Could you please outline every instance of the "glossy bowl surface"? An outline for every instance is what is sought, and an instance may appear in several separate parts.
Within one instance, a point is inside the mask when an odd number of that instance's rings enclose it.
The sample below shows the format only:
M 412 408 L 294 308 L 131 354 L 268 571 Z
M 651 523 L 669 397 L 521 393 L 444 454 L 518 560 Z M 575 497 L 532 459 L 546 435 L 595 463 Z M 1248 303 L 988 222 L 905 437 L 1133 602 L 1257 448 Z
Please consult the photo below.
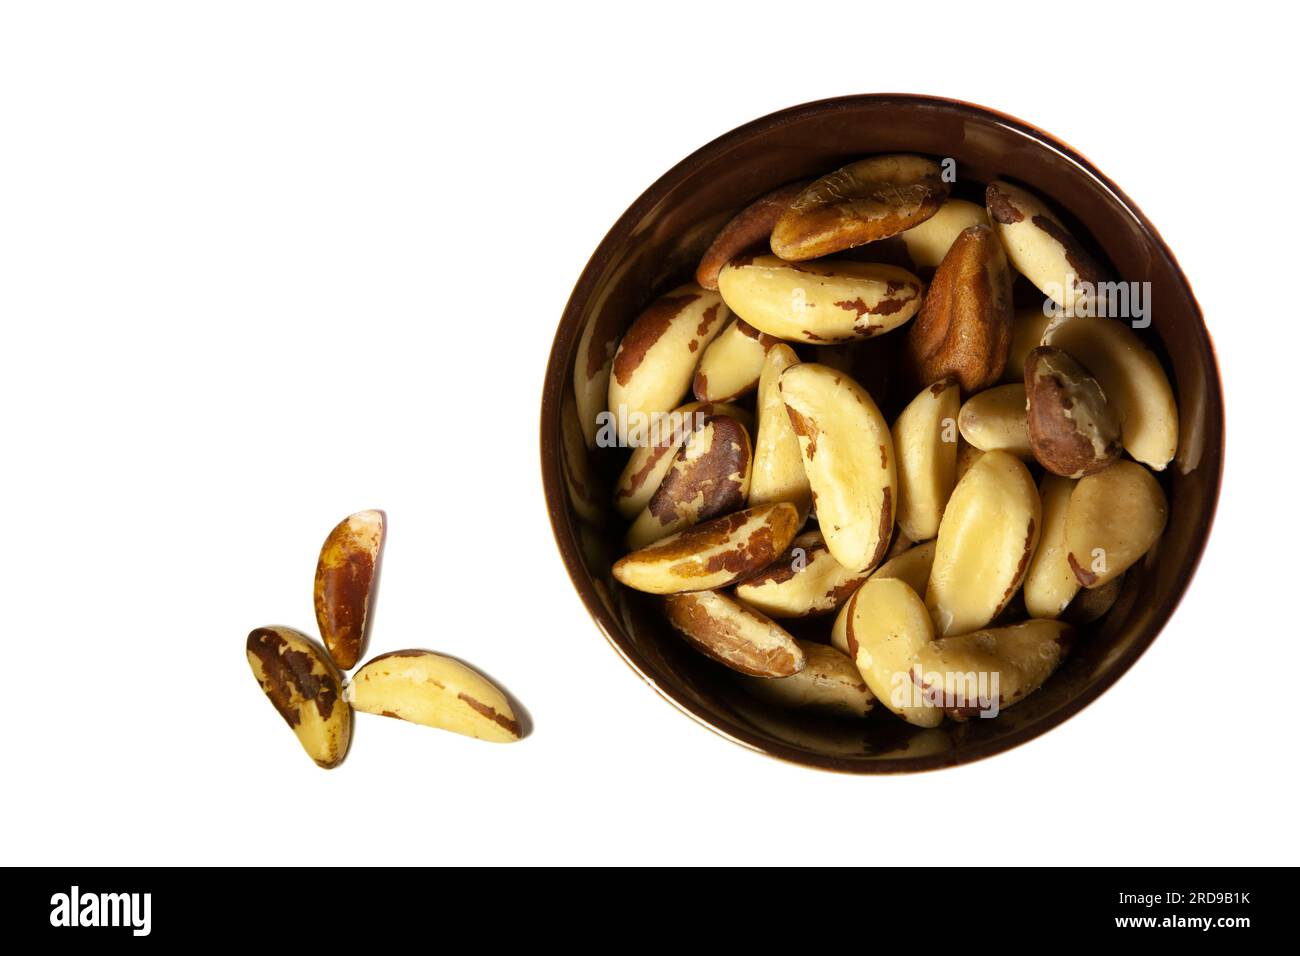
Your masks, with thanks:
M 897 94 L 846 96 L 802 105 L 755 120 L 710 142 L 675 166 L 647 189 L 611 228 L 578 279 L 557 330 L 545 378 L 541 423 L 541 462 L 548 508 L 559 550 L 576 589 L 601 631 L 633 670 L 677 708 L 731 741 L 775 757 L 823 769 L 863 773 L 925 771 L 981 759 L 1030 740 L 1079 712 L 1126 672 L 1163 629 L 1194 574 L 1213 521 L 1222 472 L 1223 416 L 1220 379 L 1210 338 L 1190 286 L 1155 228 L 1119 188 L 1071 147 L 1024 122 L 989 109 L 946 99 Z M 722 223 L 756 196 L 792 180 L 823 173 L 867 154 L 899 151 L 955 158 L 959 183 L 981 185 L 997 177 L 1018 181 L 1049 200 L 1067 223 L 1124 280 L 1151 283 L 1152 326 L 1140 334 L 1162 357 L 1178 398 L 1181 434 L 1178 456 L 1161 478 L 1170 502 L 1169 526 L 1156 550 L 1128 574 L 1120 600 L 1099 625 L 1085 630 L 1065 663 L 1041 690 L 999 717 L 921 730 L 886 714 L 851 723 L 778 710 L 749 696 L 727 670 L 693 651 L 663 623 L 648 597 L 629 591 L 611 580 L 608 568 L 620 554 L 619 521 L 611 507 L 603 530 L 579 518 L 570 502 L 562 464 L 561 415 L 575 414 L 572 393 L 600 372 L 626 326 L 656 296 L 691 277 L 699 256 Z M 609 482 L 623 463 L 619 453 L 602 453 L 596 460 L 597 479 Z

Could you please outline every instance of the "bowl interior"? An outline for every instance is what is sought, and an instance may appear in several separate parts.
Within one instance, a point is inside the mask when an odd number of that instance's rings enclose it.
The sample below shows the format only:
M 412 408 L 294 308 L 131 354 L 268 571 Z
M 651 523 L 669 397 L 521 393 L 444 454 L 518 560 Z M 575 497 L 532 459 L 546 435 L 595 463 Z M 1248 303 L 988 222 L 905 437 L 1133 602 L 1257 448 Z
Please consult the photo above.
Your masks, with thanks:
M 852 97 L 815 103 L 771 115 L 728 133 L 683 161 L 647 190 L 609 232 L 577 283 L 555 339 L 543 396 L 542 463 L 551 518 L 564 561 L 595 620 L 628 663 L 670 701 L 723 735 L 768 754 L 815 766 L 855 772 L 922 770 L 968 761 L 1009 748 L 1050 728 L 1085 706 L 1130 667 L 1167 621 L 1195 569 L 1213 518 L 1221 471 L 1222 413 L 1218 371 L 1201 315 L 1186 281 L 1154 228 L 1123 193 L 1070 148 L 1020 121 L 982 108 L 926 97 L 885 95 Z M 599 388 L 618 338 L 646 303 L 691 276 L 701 253 L 724 221 L 753 198 L 788 181 L 823 173 L 869 153 L 910 151 L 957 160 L 958 193 L 980 202 L 983 185 L 996 177 L 1018 181 L 1049 200 L 1076 234 L 1124 280 L 1150 283 L 1151 327 L 1140 333 L 1165 363 L 1178 398 L 1181 434 L 1178 456 L 1161 477 L 1170 501 L 1169 525 L 1159 545 L 1126 578 L 1122 595 L 1110 614 L 1082 634 L 1064 665 L 1041 690 L 994 720 L 950 721 L 935 730 L 916 729 L 887 714 L 849 722 L 776 709 L 749 696 L 729 671 L 693 651 L 662 622 L 652 599 L 625 589 L 609 577 L 624 524 L 610 507 L 602 528 L 579 517 L 569 501 L 562 468 L 561 415 L 576 413 L 567 396 L 585 387 Z M 604 498 L 627 453 L 602 449 L 591 461 Z M 813 632 L 829 633 L 830 617 L 812 623 Z

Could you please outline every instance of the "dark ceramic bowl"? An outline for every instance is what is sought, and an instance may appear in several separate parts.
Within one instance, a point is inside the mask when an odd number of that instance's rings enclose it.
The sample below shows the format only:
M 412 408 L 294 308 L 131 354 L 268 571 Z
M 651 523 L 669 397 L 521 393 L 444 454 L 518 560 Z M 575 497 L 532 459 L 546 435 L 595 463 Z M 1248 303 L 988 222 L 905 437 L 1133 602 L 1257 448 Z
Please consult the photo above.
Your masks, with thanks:
M 886 94 L 837 98 L 787 109 L 739 127 L 694 152 L 649 187 L 615 223 L 580 276 L 557 329 L 545 379 L 541 421 L 542 470 L 549 513 L 561 555 L 578 593 L 606 638 L 637 674 L 677 708 L 724 737 L 762 753 L 818 768 L 865 773 L 920 771 L 965 763 L 1009 749 L 1055 727 L 1085 707 L 1127 671 L 1165 626 L 1191 579 L 1209 534 L 1221 481 L 1223 418 L 1220 380 L 1210 337 L 1187 281 L 1153 225 L 1121 190 L 1071 147 L 1022 121 L 984 108 L 940 98 Z M 957 159 L 959 182 L 983 184 L 997 177 L 1017 180 L 1051 201 L 1069 226 L 1125 280 L 1150 282 L 1153 320 L 1142 336 L 1164 360 L 1178 399 L 1181 427 L 1179 455 L 1161 477 L 1170 501 L 1169 525 L 1157 549 L 1127 575 L 1122 596 L 1109 614 L 1083 634 L 1064 664 L 1043 688 L 997 718 L 918 730 L 887 714 L 847 722 L 776 709 L 749 696 L 730 672 L 690 649 L 659 617 L 650 600 L 615 583 L 609 575 L 623 527 L 602 489 L 597 496 L 603 515 L 573 505 L 566 482 L 561 418 L 574 415 L 573 389 L 597 375 L 627 324 L 657 295 L 690 277 L 704 247 L 730 215 L 762 193 L 793 180 L 822 173 L 869 154 L 896 150 Z M 609 481 L 623 463 L 620 453 L 594 455 L 595 482 Z

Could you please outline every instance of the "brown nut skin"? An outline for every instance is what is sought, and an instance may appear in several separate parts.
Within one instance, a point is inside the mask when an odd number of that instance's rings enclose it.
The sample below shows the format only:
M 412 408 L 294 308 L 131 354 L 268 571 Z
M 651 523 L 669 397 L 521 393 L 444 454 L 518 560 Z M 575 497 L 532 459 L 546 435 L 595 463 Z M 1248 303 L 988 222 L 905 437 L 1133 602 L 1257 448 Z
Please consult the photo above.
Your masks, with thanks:
M 374 590 L 386 528 L 384 512 L 377 510 L 369 510 L 349 515 L 332 530 L 322 546 L 316 570 L 314 586 L 314 606 L 320 633 L 333 660 L 343 670 L 352 669 L 361 657 L 367 637 L 371 596 Z
M 734 419 L 724 415 L 710 416 L 683 442 L 662 482 L 628 532 L 627 545 L 633 551 L 683 529 L 720 515 L 727 514 L 743 507 L 749 492 L 753 455 L 751 441 L 744 427 Z
M 812 181 L 805 179 L 778 188 L 762 196 L 736 214 L 722 229 L 702 257 L 696 272 L 696 282 L 707 290 L 718 290 L 718 273 L 730 259 L 757 244 L 768 240 L 774 226 L 793 201 Z
M 298 631 L 285 627 L 261 627 L 249 633 L 246 644 L 246 655 L 251 669 L 265 695 L 298 738 L 305 751 L 322 768 L 331 769 L 343 761 L 348 749 L 352 723 L 351 707 L 344 700 L 342 675 L 323 647 Z
M 951 185 L 943 180 L 941 165 L 928 158 L 905 154 L 870 156 L 817 179 L 798 195 L 771 230 L 771 252 L 788 261 L 800 261 L 824 256 L 898 234 L 934 216 L 947 197 Z
M 990 227 L 978 224 L 961 232 L 936 270 L 919 313 L 907 332 L 906 352 L 916 383 L 922 387 L 953 377 L 967 396 L 997 382 L 1002 374 L 1010 347 L 1013 306 L 1011 273 L 1002 246 Z
M 806 662 L 803 651 L 791 635 L 770 619 L 729 596 L 717 591 L 670 594 L 663 601 L 668 622 L 703 653 L 730 668 L 746 675 L 770 678 L 788 677 L 802 670 Z
M 1029 440 L 1035 459 L 1047 470 L 1062 477 L 1079 478 L 1099 471 L 1114 463 L 1122 453 L 1120 420 L 1097 381 L 1077 362 L 1062 350 L 1039 346 L 1025 360 L 1024 377 L 1028 406 L 1027 417 Z

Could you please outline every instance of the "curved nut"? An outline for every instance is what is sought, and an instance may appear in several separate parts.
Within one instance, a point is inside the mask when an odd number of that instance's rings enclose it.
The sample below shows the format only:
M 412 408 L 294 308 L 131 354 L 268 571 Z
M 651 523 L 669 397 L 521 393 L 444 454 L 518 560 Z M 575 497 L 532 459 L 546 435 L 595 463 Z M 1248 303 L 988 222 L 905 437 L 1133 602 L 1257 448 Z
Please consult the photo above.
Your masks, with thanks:
M 792 503 L 804 510 L 810 501 L 810 490 L 799 449 L 798 439 L 793 429 L 778 387 L 780 375 L 787 368 L 800 363 L 796 354 L 787 344 L 777 345 L 767 353 L 760 379 L 757 400 L 758 425 L 754 448 L 754 461 L 749 500 L 751 506 L 784 501 Z
M 1054 316 L 1046 314 L 1042 305 L 1033 305 L 1019 308 L 1013 316 L 1011 326 L 1011 342 L 1006 365 L 1000 380 L 1004 384 L 1023 383 L 1025 363 L 1030 353 L 1041 345 L 1043 337 Z
M 801 521 L 798 509 L 790 503 L 775 503 L 751 508 L 695 526 L 625 556 L 614 564 L 612 571 L 615 578 L 628 587 L 649 593 L 664 594 L 713 589 L 727 586 L 767 566 L 783 552 L 794 537 Z
M 343 677 L 324 648 L 296 630 L 285 627 L 263 627 L 250 632 L 246 644 L 246 653 L 250 668 L 266 696 L 297 737 L 304 750 L 322 768 L 329 769 L 338 765 L 346 755 L 350 739 L 352 714 L 343 697 Z
M 1039 542 L 1029 566 L 1023 585 L 1023 592 L 1027 612 L 1031 617 L 1039 619 L 1054 619 L 1059 618 L 1081 587 L 1067 561 L 1064 534 L 1066 517 L 1069 501 L 1075 482 L 1068 478 L 1049 474 L 1044 476 L 1040 486 L 1042 529 Z
M 796 641 L 805 658 L 804 668 L 792 676 L 781 678 L 746 677 L 743 684 L 754 696 L 781 707 L 797 709 L 810 709 L 859 718 L 870 712 L 875 702 L 874 697 L 852 661 L 847 655 L 831 647 L 806 641 Z
M 368 635 L 369 609 L 385 534 L 385 519 L 382 511 L 368 510 L 350 515 L 333 528 L 320 550 L 314 581 L 314 608 L 319 629 L 329 654 L 342 670 L 352 669 L 359 659 Z M 578 435 L 579 446 L 586 452 Z
M 820 531 L 812 530 L 796 537 L 787 551 L 760 573 L 747 579 L 736 586 L 735 595 L 745 603 L 772 618 L 795 618 L 828 613 L 840 608 L 867 577 L 866 573 L 850 571 L 838 563 L 831 554 Z
M 894 578 L 904 581 L 919 595 L 926 591 L 936 551 L 936 541 L 930 540 L 906 550 L 885 562 L 871 574 L 871 578 Z
M 739 318 L 734 318 L 705 349 L 694 376 L 693 393 L 699 401 L 731 402 L 745 395 L 757 386 L 767 352 L 779 343 L 778 339 L 760 332 Z
M 958 429 L 959 389 L 955 382 L 938 382 L 923 390 L 904 410 L 896 420 L 891 431 L 897 459 L 899 498 L 896 521 L 903 533 L 912 541 L 927 541 L 937 534 L 943 510 L 955 484 Z
M 940 636 L 966 633 L 989 623 L 1008 603 L 1021 585 L 1038 541 L 1041 525 L 1041 506 L 1037 490 L 1025 464 L 1006 452 L 986 452 L 957 484 L 945 510 L 937 539 L 937 547 L 925 598 Z
M 961 435 L 969 444 L 982 451 L 1006 451 L 1025 460 L 1033 460 L 1033 453 L 1029 440 L 1027 413 L 1027 395 L 1023 382 L 988 389 L 973 396 L 964 403 L 958 416 L 958 424 Z
M 850 654 L 863 678 L 874 695 L 888 709 L 910 723 L 922 727 L 933 727 L 942 722 L 943 711 L 930 706 L 913 691 L 909 676 L 910 663 L 916 654 L 934 638 L 931 620 L 924 603 L 907 583 L 895 578 L 873 578 L 861 586 L 846 610 L 846 639 Z
M 728 667 L 741 673 L 762 677 L 787 677 L 800 671 L 805 665 L 804 653 L 792 636 L 771 620 L 724 594 L 711 591 L 671 594 L 664 598 L 667 620 L 699 650 Z
M 750 483 L 752 452 L 749 436 L 743 426 L 729 416 L 708 416 L 699 428 L 689 436 L 679 450 L 662 482 L 627 533 L 627 546 L 635 550 L 707 519 L 734 511 L 744 506 Z
M 915 322 L 908 328 L 907 352 L 918 382 L 928 385 L 952 376 L 968 394 L 997 382 L 1005 367 L 1011 338 L 1012 301 L 1011 274 L 1001 245 L 988 225 L 976 225 L 961 233 L 938 267 Z
M 849 378 L 823 365 L 802 364 L 785 369 L 779 380 L 779 389 L 799 444 L 820 527 L 833 557 L 850 571 L 866 571 L 882 560 L 892 535 L 898 491 L 895 458 L 889 429 L 869 394 Z
M 727 262 L 754 246 L 768 241 L 773 227 L 792 202 L 809 184 L 810 180 L 801 180 L 768 192 L 735 215 L 722 229 L 702 257 L 696 272 L 696 282 L 705 289 L 717 290 L 719 271 Z
M 632 324 L 622 338 L 614 357 L 609 381 L 608 406 L 617 423 L 616 436 L 598 435 L 597 445 L 637 444 L 635 430 L 653 415 L 676 408 L 688 391 L 701 352 L 725 325 L 730 313 L 718 294 L 691 283 L 676 289 L 652 303 Z
M 1149 471 L 1139 464 L 1122 459 L 1105 470 L 1078 480 L 1072 492 L 1067 510 L 1065 530 L 1066 559 L 1079 582 L 1086 588 L 1098 587 L 1119 576 L 1150 550 L 1163 532 L 1167 517 L 1167 504 L 1163 490 Z
M 1116 461 L 1122 452 L 1119 421 L 1098 382 L 1066 353 L 1051 347 L 1040 347 L 1031 352 L 1025 364 L 1024 383 L 1027 396 L 1027 418 L 1029 441 L 1034 456 L 1049 472 L 1066 477 L 1078 478 L 1101 470 Z
M 918 277 L 897 266 L 832 259 L 806 263 L 790 263 L 769 255 L 737 258 L 724 267 L 719 276 L 719 289 L 728 307 L 753 327 L 782 340 L 820 344 L 842 343 L 866 338 L 889 331 L 910 319 L 921 306 L 923 285 Z
M 1021 188 L 1002 181 L 995 181 L 986 188 L 986 204 L 990 218 L 1012 265 L 1046 295 L 1069 312 L 1095 308 L 1097 287 L 1105 278 L 1101 268 L 1076 239 L 1036 196 Z
M 943 180 L 941 165 L 930 159 L 905 153 L 871 157 L 851 164 L 817 179 L 797 196 L 771 230 L 771 250 L 785 260 L 796 261 L 821 257 L 900 233 L 928 219 L 939 210 L 951 186 Z
M 989 226 L 989 221 L 984 207 L 966 200 L 949 198 L 933 216 L 900 234 L 912 262 L 919 268 L 934 268 L 938 266 L 960 234 L 965 230 L 976 225 Z
M 670 412 L 652 416 L 651 434 L 635 446 L 617 481 L 614 498 L 615 507 L 625 519 L 633 519 L 646 506 L 666 475 L 683 441 L 711 415 L 723 415 L 733 418 L 748 431 L 753 428 L 753 417 L 749 412 L 735 405 L 722 403 L 689 402 Z
M 1069 625 L 1056 621 L 1031 620 L 1015 626 L 982 630 L 935 640 L 918 651 L 910 669 L 912 681 L 953 718 L 961 720 L 987 712 L 1005 709 L 1022 700 L 1045 682 L 1062 660 L 1073 634 Z
M 984 453 L 983 450 L 977 448 L 972 445 L 963 437 L 959 435 L 957 453 L 957 459 L 955 473 L 956 480 L 960 481 L 965 474 Z
M 507 696 L 485 677 L 459 660 L 423 650 L 402 650 L 374 657 L 354 674 L 346 689 L 346 699 L 356 710 L 395 718 L 492 742 L 512 742 L 520 739 L 522 732 Z
M 1132 457 L 1157 471 L 1163 470 L 1176 453 L 1178 441 L 1178 411 L 1169 381 L 1155 354 L 1145 347 L 1132 329 L 1121 321 L 1103 318 L 1065 317 L 1049 325 L 1043 337 L 1043 345 L 1061 349 L 1085 367 L 1097 381 L 1120 418 L 1123 445 Z

